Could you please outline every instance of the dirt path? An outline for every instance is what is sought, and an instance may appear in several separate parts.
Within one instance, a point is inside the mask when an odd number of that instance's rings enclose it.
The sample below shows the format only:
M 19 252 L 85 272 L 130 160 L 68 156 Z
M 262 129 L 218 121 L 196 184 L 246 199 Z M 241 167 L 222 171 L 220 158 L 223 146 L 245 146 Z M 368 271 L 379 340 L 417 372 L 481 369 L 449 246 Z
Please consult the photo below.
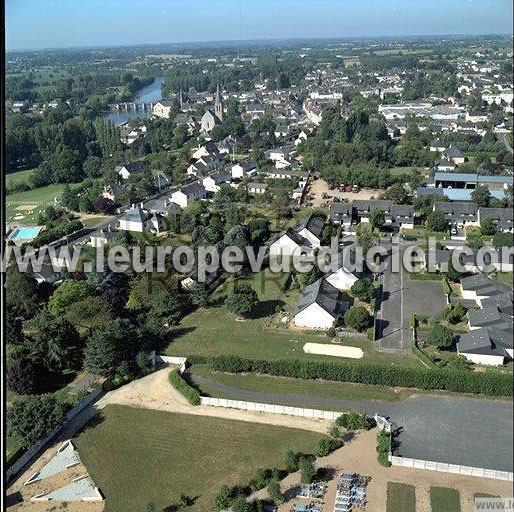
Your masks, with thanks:
M 331 424 L 328 420 L 315 419 L 232 409 L 228 409 L 205 406 L 190 406 L 184 397 L 172 388 L 167 379 L 169 368 L 165 368 L 128 384 L 107 394 L 97 402 L 96 408 L 101 409 L 107 405 L 112 404 L 124 405 L 182 413 L 269 424 L 280 426 L 303 429 L 322 433 L 326 433 Z
M 371 478 L 367 487 L 367 499 L 366 512 L 385 512 L 386 504 L 387 482 L 403 483 L 416 486 L 416 496 L 417 512 L 430 512 L 429 487 L 434 486 L 450 487 L 458 490 L 461 494 L 462 512 L 473 512 L 472 499 L 474 493 L 481 492 L 495 495 L 508 496 L 512 493 L 510 483 L 496 480 L 397 467 L 384 468 L 378 464 L 375 451 L 377 429 L 367 432 L 362 432 L 344 446 L 327 457 L 317 459 L 316 467 L 331 468 L 335 470 L 335 476 L 329 483 L 324 509 L 329 511 L 333 509 L 337 484 L 337 477 L 340 472 L 357 473 Z M 300 476 L 298 472 L 290 475 L 281 482 L 282 493 L 297 488 L 300 482 Z M 305 500 L 290 499 L 280 506 L 279 512 L 288 512 L 294 502 L 309 503 Z M 251 498 L 266 498 L 268 492 L 264 489 L 254 494 Z

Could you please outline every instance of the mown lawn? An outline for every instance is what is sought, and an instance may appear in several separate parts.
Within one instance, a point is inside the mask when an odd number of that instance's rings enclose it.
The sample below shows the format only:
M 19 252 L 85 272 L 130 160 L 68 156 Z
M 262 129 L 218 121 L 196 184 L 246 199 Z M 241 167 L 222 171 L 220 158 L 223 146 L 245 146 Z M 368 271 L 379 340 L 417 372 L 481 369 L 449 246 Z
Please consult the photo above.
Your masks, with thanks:
M 294 406 L 301 404 L 294 401 L 294 396 L 335 399 L 362 400 L 377 400 L 391 402 L 401 401 L 412 395 L 412 391 L 406 390 L 396 391 L 391 388 L 371 385 L 325 381 L 307 380 L 250 374 L 230 374 L 213 371 L 208 365 L 193 365 L 190 371 L 193 374 L 227 386 L 247 391 L 287 395 L 291 395 L 291 399 L 282 404 Z M 216 390 L 210 390 L 208 386 L 201 385 L 202 394 L 225 398 L 239 398 L 228 393 L 221 393 Z M 307 404 L 303 400 L 301 403 L 303 407 L 324 408 L 317 403 Z M 330 410 L 334 407 L 325 407 Z
M 157 511 L 175 504 L 180 493 L 197 498 L 194 505 L 187 509 L 193 512 L 212 510 L 212 501 L 222 485 L 247 484 L 256 468 L 283 467 L 283 459 L 288 450 L 312 452 L 319 435 L 311 432 L 262 424 L 172 413 L 114 405 L 110 405 L 103 409 L 99 422 L 90 424 L 74 439 L 81 458 L 91 476 L 106 498 L 105 512 L 140 512 L 146 510 L 149 503 L 154 503 Z
M 233 282 L 228 281 L 210 297 L 214 305 L 200 309 L 187 316 L 171 334 L 171 341 L 165 351 L 167 355 L 188 356 L 214 356 L 230 354 L 242 357 L 272 360 L 298 358 L 338 362 L 339 358 L 307 354 L 302 351 L 305 342 L 330 343 L 330 339 L 322 332 L 317 333 L 288 328 L 281 325 L 280 320 L 286 313 L 274 314 L 278 305 L 290 313 L 295 308 L 299 293 L 298 288 L 283 292 L 282 285 L 287 278 L 286 274 L 274 275 L 268 269 L 255 274 L 251 274 L 245 278 L 258 293 L 260 302 L 252 318 L 238 321 L 233 314 L 220 304 Z M 342 340 L 343 345 L 359 346 L 365 353 L 363 361 L 390 364 L 397 364 L 420 367 L 420 363 L 410 354 L 389 354 L 378 352 L 371 341 L 351 338 Z
M 415 512 L 416 508 L 415 491 L 415 487 L 411 485 L 398 483 L 388 482 L 387 487 L 387 505 L 386 512 Z
M 502 283 L 511 286 L 513 285 L 513 272 L 497 272 L 496 275 L 496 279 Z
M 460 512 L 461 509 L 460 504 L 460 493 L 454 489 L 442 487 L 431 487 L 430 492 L 431 508 L 432 512 Z
M 28 183 L 30 177 L 33 173 L 35 169 L 29 169 L 27 170 L 19 171 L 12 173 L 7 173 L 5 176 L 5 181 L 7 188 L 17 184 L 24 183 Z

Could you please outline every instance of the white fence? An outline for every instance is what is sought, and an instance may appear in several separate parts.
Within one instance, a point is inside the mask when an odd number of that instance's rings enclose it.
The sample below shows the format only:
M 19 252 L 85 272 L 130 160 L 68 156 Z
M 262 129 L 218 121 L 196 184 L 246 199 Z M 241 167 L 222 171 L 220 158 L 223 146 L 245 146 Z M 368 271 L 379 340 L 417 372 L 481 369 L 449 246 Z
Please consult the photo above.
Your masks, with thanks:
M 209 397 L 201 396 L 201 404 L 217 407 L 231 408 L 250 411 L 254 411 L 267 413 L 287 415 L 321 419 L 334 420 L 343 414 L 342 412 L 318 410 L 271 404 L 260 403 Z
M 513 481 L 513 473 L 511 472 L 502 471 L 480 468 L 444 463 L 422 460 L 390 455 L 389 459 L 391 465 L 405 467 L 449 473 L 504 480 Z
M 35 457 L 52 441 L 53 441 L 65 426 L 86 407 L 96 400 L 103 391 L 101 384 L 86 397 L 71 409 L 68 412 L 64 417 L 62 424 L 60 425 L 47 436 L 34 445 L 23 454 L 10 468 L 6 470 L 5 477 L 7 481 L 16 474 Z
M 178 357 L 162 355 L 156 355 L 154 350 L 149 354 L 149 358 L 154 366 L 157 363 L 162 363 L 178 365 L 180 366 L 180 373 L 182 373 L 186 370 L 187 358 L 185 357 Z

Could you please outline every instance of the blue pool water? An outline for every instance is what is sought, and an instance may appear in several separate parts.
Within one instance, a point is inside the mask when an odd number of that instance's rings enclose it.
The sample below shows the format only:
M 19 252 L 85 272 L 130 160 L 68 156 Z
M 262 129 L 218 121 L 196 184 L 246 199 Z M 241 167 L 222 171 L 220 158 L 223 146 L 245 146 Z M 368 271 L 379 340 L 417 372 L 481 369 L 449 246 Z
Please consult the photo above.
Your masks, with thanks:
M 41 229 L 41 226 L 33 226 L 29 227 L 22 227 L 16 228 L 10 237 L 13 240 L 18 240 L 35 238 L 38 234 Z

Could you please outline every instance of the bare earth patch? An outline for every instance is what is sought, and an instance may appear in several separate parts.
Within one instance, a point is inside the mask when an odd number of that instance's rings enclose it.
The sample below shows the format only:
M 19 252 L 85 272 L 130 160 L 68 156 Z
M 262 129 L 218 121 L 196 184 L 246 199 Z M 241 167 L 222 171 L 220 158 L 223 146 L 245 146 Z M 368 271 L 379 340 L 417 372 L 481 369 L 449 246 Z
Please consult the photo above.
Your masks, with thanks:
M 324 344 L 312 343 L 306 343 L 303 347 L 303 352 L 311 354 L 324 355 L 356 359 L 359 359 L 363 357 L 363 352 L 361 348 L 357 347 Z

